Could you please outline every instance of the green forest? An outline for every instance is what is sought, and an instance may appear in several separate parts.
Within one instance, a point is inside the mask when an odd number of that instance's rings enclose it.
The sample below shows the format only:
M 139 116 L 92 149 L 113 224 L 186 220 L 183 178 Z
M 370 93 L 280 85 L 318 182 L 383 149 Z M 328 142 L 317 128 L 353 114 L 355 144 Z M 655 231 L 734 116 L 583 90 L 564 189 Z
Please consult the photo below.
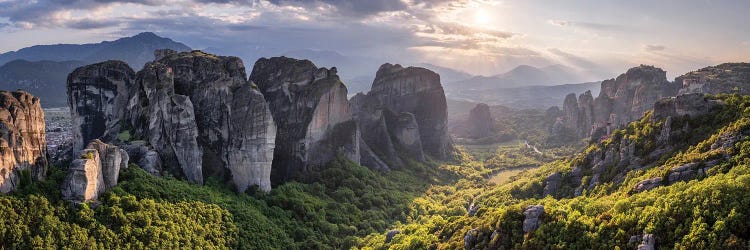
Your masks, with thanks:
M 51 166 L 46 181 L 32 182 L 28 173 L 23 174 L 21 186 L 16 192 L 0 197 L 0 242 L 7 249 L 358 249 L 634 249 L 640 242 L 631 238 L 645 234 L 654 234 L 660 248 L 695 249 L 747 249 L 750 236 L 750 213 L 750 139 L 744 135 L 730 148 L 711 149 L 712 144 L 729 134 L 745 135 L 750 130 L 750 97 L 731 95 L 714 96 L 727 104 L 721 110 L 701 117 L 675 119 L 672 127 L 691 125 L 694 132 L 676 141 L 671 151 L 654 160 L 653 167 L 628 172 L 623 181 L 605 177 L 600 184 L 579 196 L 571 195 L 573 187 L 564 177 L 558 192 L 542 197 L 545 177 L 556 171 L 569 177 L 571 169 L 585 161 L 586 154 L 614 146 L 624 137 L 637 143 L 636 153 L 646 153 L 656 147 L 656 136 L 665 122 L 651 120 L 651 114 L 572 156 L 564 157 L 552 150 L 540 154 L 528 149 L 520 142 L 503 144 L 496 147 L 458 146 L 451 162 L 410 163 L 406 169 L 382 173 L 357 165 L 340 156 L 315 175 L 278 186 L 268 193 L 253 189 L 238 194 L 226 183 L 210 178 L 203 187 L 168 176 L 155 178 L 134 164 L 121 170 L 119 183 L 93 203 L 72 204 L 62 201 L 57 187 L 62 180 L 64 166 Z M 697 179 L 667 183 L 648 191 L 634 192 L 633 188 L 638 182 L 649 178 L 668 175 L 669 166 L 717 159 L 719 163 Z M 523 231 L 524 209 L 531 205 L 544 205 L 544 212 L 537 230 L 527 233 Z M 492 183 L 487 180 L 498 172 L 517 166 L 532 166 L 520 174 L 498 183 Z M 398 232 L 387 238 L 392 229 Z M 475 212 L 469 211 L 473 203 Z

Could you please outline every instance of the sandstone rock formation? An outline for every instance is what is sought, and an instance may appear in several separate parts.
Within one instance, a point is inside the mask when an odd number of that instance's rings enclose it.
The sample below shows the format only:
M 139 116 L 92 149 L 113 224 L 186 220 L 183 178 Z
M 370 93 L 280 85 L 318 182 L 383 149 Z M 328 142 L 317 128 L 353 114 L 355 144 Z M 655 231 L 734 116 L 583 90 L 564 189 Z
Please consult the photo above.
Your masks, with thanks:
M 43 179 L 46 175 L 47 161 L 46 157 L 47 151 L 45 132 L 44 114 L 41 107 L 39 99 L 23 91 L 12 92 L 0 91 L 0 192 L 6 193 L 16 189 L 20 182 L 19 171 L 29 171 L 33 180 Z
M 378 70 L 371 89 L 368 95 L 372 96 L 384 107 L 395 113 L 408 112 L 414 114 L 418 124 L 422 143 L 426 153 L 438 159 L 447 159 L 452 149 L 449 137 L 447 133 L 447 107 L 445 95 L 441 84 L 439 75 L 427 69 L 415 67 L 409 67 L 405 68 L 398 64 L 394 65 L 388 63 L 381 66 Z
M 242 192 L 250 186 L 257 185 L 263 190 L 270 190 L 270 176 L 276 129 L 271 117 L 270 111 L 261 93 L 247 80 L 244 65 L 239 58 L 212 55 L 197 51 L 179 53 L 169 50 L 159 50 L 155 52 L 156 60 L 147 64 L 136 74 L 132 83 L 127 81 L 117 82 L 116 86 L 125 86 L 125 91 L 113 91 L 108 87 L 119 78 L 99 76 L 109 72 L 115 72 L 127 66 L 110 63 L 84 67 L 69 75 L 69 90 L 86 98 L 76 98 L 71 103 L 74 117 L 95 117 L 90 119 L 82 119 L 78 127 L 92 129 L 82 130 L 81 143 L 97 138 L 121 144 L 130 154 L 135 162 L 151 173 L 158 174 L 164 169 L 195 183 L 202 183 L 204 176 L 215 176 L 232 180 L 238 191 Z M 119 133 L 130 135 L 126 142 L 113 135 Z M 90 110 L 116 114 L 112 117 L 96 113 L 88 114 Z M 96 103 L 86 100 L 107 100 Z M 107 129 L 113 132 L 101 133 Z
M 459 123 L 452 129 L 452 133 L 456 134 L 457 136 L 474 139 L 479 139 L 488 137 L 492 135 L 492 132 L 495 125 L 495 121 L 490 112 L 490 109 L 488 105 L 483 103 L 479 103 L 471 110 L 466 120 Z
M 651 66 L 642 65 L 631 69 L 614 79 L 606 80 L 601 83 L 601 90 L 598 97 L 594 99 L 590 92 L 582 93 L 577 100 L 574 93 L 567 96 L 563 105 L 563 114 L 562 119 L 565 127 L 579 138 L 590 137 L 597 138 L 608 135 L 613 129 L 621 127 L 632 121 L 640 119 L 646 111 L 653 109 L 655 103 L 662 98 L 675 96 L 680 88 L 678 84 L 669 82 L 666 78 L 666 72 L 658 68 Z
M 359 164 L 359 131 L 353 119 L 347 96 L 347 89 L 336 74 L 336 69 L 317 68 L 311 61 L 282 57 L 262 58 L 257 61 L 249 79 L 258 85 L 268 103 L 274 120 L 278 128 L 271 175 L 273 183 L 280 183 L 326 164 L 340 153 Z
M 694 117 L 700 115 L 707 114 L 713 111 L 722 105 L 722 102 L 715 100 L 710 100 L 701 93 L 693 93 L 691 94 L 687 94 L 679 95 L 675 97 L 667 98 L 658 101 L 655 105 L 652 119 L 659 120 L 669 117 L 679 117 L 683 116 Z
M 73 128 L 73 151 L 76 152 L 82 149 L 91 140 L 113 135 L 106 133 L 118 133 L 121 125 L 120 121 L 123 117 L 123 112 L 126 108 L 129 97 L 127 93 L 134 83 L 135 73 L 126 63 L 119 61 L 107 61 L 104 62 L 81 67 L 72 72 L 68 77 L 67 86 L 68 101 L 71 111 L 71 116 Z
M 74 160 L 69 167 L 67 175 L 62 185 L 62 195 L 65 200 L 77 202 L 85 202 L 95 200 L 105 191 L 113 187 L 117 184 L 120 169 L 127 168 L 128 162 L 128 153 L 116 146 L 110 144 L 106 144 L 95 138 L 86 148 L 80 152 L 80 157 Z
M 438 75 L 431 71 L 421 68 L 411 67 L 405 68 L 400 65 L 383 64 L 378 71 L 371 90 L 366 94 L 359 93 L 350 99 L 354 112 L 354 116 L 360 128 L 362 141 L 368 146 L 361 150 L 362 160 L 362 165 L 377 169 L 398 169 L 403 167 L 406 160 L 426 161 L 425 155 L 440 159 L 446 159 L 452 150 L 452 146 L 447 133 L 447 112 L 445 96 Z
M 679 93 L 701 93 L 708 94 L 731 93 L 736 93 L 742 95 L 746 95 L 750 94 L 750 86 L 746 83 L 750 82 L 750 63 L 726 63 L 715 66 L 708 67 L 691 72 L 676 78 L 674 83 L 680 86 Z
M 642 243 L 636 248 L 639 250 L 654 250 L 655 248 L 656 239 L 655 238 L 653 234 L 644 234 L 642 237 Z

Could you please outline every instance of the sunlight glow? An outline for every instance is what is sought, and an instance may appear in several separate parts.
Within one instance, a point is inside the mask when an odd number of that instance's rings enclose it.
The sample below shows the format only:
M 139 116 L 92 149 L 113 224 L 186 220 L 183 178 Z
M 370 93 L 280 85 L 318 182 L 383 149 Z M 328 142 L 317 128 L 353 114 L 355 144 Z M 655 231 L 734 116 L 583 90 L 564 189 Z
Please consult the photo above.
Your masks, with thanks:
M 489 24 L 492 20 L 492 15 L 486 11 L 484 10 L 478 9 L 474 14 L 474 22 L 477 24 L 482 25 Z

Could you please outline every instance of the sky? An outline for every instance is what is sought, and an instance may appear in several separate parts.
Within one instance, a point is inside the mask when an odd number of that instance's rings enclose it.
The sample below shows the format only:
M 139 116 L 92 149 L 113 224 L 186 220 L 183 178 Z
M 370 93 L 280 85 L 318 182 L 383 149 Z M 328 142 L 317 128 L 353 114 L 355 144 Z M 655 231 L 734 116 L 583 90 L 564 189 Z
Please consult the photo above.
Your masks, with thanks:
M 670 78 L 700 68 L 725 62 L 750 61 L 750 30 L 747 25 L 750 1 L 718 0 L 643 0 L 621 1 L 610 0 L 552 1 L 433 0 L 98 0 L 0 0 L 0 53 L 40 44 L 87 43 L 109 40 L 148 31 L 182 42 L 194 48 L 265 56 L 297 50 L 332 51 L 347 57 L 386 62 L 417 63 L 423 62 L 458 69 L 472 74 L 487 75 L 498 74 L 523 64 L 541 67 L 556 64 L 568 66 L 595 80 L 614 77 L 631 67 L 641 64 L 655 65 L 666 70 Z

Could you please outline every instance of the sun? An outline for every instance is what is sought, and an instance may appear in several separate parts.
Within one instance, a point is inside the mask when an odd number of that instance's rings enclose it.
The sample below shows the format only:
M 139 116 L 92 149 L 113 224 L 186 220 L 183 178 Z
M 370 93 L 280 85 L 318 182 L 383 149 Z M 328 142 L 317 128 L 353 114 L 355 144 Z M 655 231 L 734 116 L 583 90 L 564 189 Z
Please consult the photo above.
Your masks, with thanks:
M 486 11 L 481 9 L 478 9 L 474 14 L 474 22 L 477 24 L 481 25 L 490 23 L 492 20 L 492 15 Z

